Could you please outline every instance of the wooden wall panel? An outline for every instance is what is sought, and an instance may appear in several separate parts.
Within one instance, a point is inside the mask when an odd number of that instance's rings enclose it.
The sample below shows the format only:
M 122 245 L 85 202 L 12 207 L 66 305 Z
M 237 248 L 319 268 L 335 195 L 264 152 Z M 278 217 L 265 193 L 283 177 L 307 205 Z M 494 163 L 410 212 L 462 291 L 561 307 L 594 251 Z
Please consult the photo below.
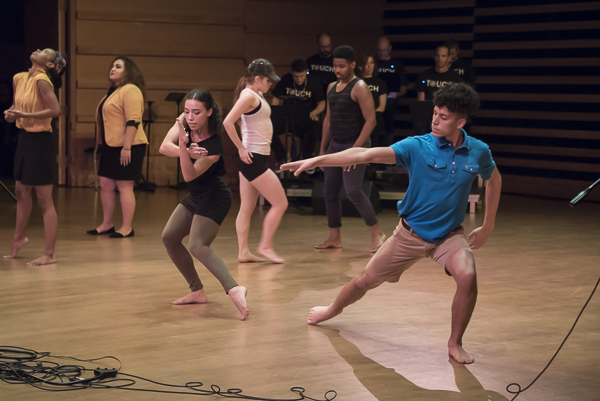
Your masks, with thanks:
M 373 34 L 377 35 L 381 33 L 383 1 L 379 0 L 366 0 L 358 2 L 346 3 L 329 2 L 325 1 L 315 2 L 297 1 L 293 2 L 277 1 L 263 1 L 247 0 L 246 5 L 246 31 L 250 33 L 271 33 L 306 34 L 316 36 L 321 32 L 326 32 L 332 35 L 355 35 L 359 32 L 366 35 Z
M 244 19 L 244 0 L 168 0 L 104 0 L 100 1 L 94 0 L 76 0 L 77 19 L 90 19 L 122 21 L 170 22 L 176 24 L 184 31 L 182 24 L 196 24 L 243 25 Z
M 209 90 L 233 90 L 239 77 L 244 74 L 244 65 L 240 59 L 198 58 L 141 57 L 132 57 L 144 75 L 148 89 L 187 90 L 194 87 L 202 87 Z M 111 55 L 81 55 L 77 57 L 78 67 L 78 88 L 106 88 L 109 66 L 115 56 Z
M 173 56 L 177 57 L 240 58 L 244 57 L 244 30 L 242 26 L 174 24 L 144 22 L 79 20 L 77 26 L 79 36 L 78 41 L 78 54 L 121 54 L 129 56 L 159 56 L 164 57 Z

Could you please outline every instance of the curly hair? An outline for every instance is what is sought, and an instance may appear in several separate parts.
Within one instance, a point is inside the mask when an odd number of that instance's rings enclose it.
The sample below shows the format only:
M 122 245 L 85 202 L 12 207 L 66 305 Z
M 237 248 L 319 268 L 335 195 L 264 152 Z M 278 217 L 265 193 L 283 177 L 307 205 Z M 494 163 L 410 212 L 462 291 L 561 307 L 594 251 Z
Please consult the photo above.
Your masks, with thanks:
M 355 53 L 354 49 L 350 46 L 344 45 L 340 46 L 338 46 L 333 52 L 332 54 L 333 58 L 345 59 L 348 63 L 353 63 L 356 59 Z
M 476 91 L 470 86 L 464 83 L 448 83 L 435 92 L 433 96 L 433 105 L 439 108 L 446 107 L 449 111 L 460 115 L 467 116 L 474 114 L 478 111 L 480 104 L 479 97 Z
M 55 57 L 54 62 L 54 67 L 46 72 L 50 79 L 55 89 L 58 89 L 62 87 L 62 76 L 66 70 L 66 61 L 62 54 L 56 50 L 52 49 L 54 53 Z
M 202 89 L 194 89 L 189 92 L 185 98 L 185 100 L 196 100 L 202 102 L 205 107 L 207 111 L 212 109 L 212 114 L 208 118 L 208 132 L 211 134 L 220 134 L 222 128 L 221 119 L 221 109 L 217 102 L 214 99 L 212 95 L 209 91 Z M 186 120 L 184 120 L 184 124 L 186 131 L 190 131 L 189 127 Z
M 124 64 L 124 72 L 123 76 L 121 80 L 118 84 L 121 86 L 128 84 L 133 84 L 139 88 L 145 99 L 146 97 L 146 86 L 144 78 L 141 72 L 135 62 L 129 58 L 125 56 L 119 56 L 114 58 L 110 65 L 109 70 L 116 60 L 122 60 Z

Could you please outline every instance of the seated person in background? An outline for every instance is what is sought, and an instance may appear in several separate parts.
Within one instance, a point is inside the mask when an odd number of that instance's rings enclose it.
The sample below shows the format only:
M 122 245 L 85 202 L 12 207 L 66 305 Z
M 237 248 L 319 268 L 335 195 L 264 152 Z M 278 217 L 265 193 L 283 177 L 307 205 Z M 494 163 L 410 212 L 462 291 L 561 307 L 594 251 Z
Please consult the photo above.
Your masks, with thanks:
M 320 52 L 306 59 L 306 63 L 308 66 L 309 75 L 318 78 L 321 83 L 323 92 L 326 93 L 328 84 L 337 80 L 336 76 L 333 71 L 333 59 L 331 51 L 332 50 L 331 39 L 327 33 L 321 33 L 317 38 L 317 42 Z
M 399 99 L 405 95 L 407 88 L 407 80 L 404 67 L 402 63 L 399 59 L 391 57 L 392 47 L 387 37 L 381 37 L 378 42 L 377 53 L 377 71 L 380 78 L 385 81 L 388 89 L 387 100 L 383 114 L 384 124 L 385 122 L 386 137 L 378 146 L 386 146 L 391 145 L 394 141 L 394 116 L 398 110 L 399 104 Z
M 473 68 L 470 63 L 466 60 L 458 57 L 458 55 L 460 50 L 459 43 L 455 40 L 452 39 L 445 42 L 446 47 L 449 49 L 449 57 L 451 65 L 451 69 L 463 78 L 465 82 L 475 89 L 476 74 Z
M 417 100 L 421 101 L 433 99 L 433 94 L 440 88 L 451 82 L 459 83 L 464 82 L 462 78 L 450 68 L 451 66 L 449 55 L 449 49 L 445 43 L 437 46 L 434 53 L 434 67 L 427 70 L 418 76 L 415 86 L 417 93 Z M 431 122 L 429 121 L 413 122 L 414 135 L 423 135 L 431 131 Z
M 366 53 L 359 59 L 357 75 L 367 84 L 373 98 L 375 107 L 377 125 L 370 135 L 372 147 L 388 145 L 384 141 L 380 141 L 380 139 L 384 139 L 386 135 L 383 113 L 386 107 L 387 96 L 388 92 L 386 82 L 377 76 L 377 67 L 374 56 L 370 53 Z
M 291 73 L 285 74 L 272 91 L 273 98 L 271 105 L 276 106 L 284 104 L 288 106 L 283 112 L 288 118 L 288 130 L 301 139 L 300 154 L 301 158 L 311 157 L 320 136 L 320 129 L 319 116 L 325 109 L 325 96 L 319 80 L 312 76 L 307 76 L 307 65 L 303 59 L 295 59 L 291 65 Z M 271 147 L 278 161 L 286 161 L 286 151 L 278 136 L 285 133 L 285 118 L 273 122 L 275 134 L 271 143 Z M 274 107 L 273 116 L 277 113 Z

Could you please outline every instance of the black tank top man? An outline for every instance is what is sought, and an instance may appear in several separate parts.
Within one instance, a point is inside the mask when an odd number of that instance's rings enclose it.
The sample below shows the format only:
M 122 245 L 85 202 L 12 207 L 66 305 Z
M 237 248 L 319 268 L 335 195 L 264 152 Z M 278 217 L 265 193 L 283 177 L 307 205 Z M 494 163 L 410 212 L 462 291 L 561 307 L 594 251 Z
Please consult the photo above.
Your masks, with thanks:
M 365 122 L 360 105 L 351 98 L 351 92 L 355 84 L 361 79 L 354 77 L 341 92 L 335 92 L 340 82 L 336 82 L 328 93 L 328 100 L 330 112 L 330 131 L 331 139 L 337 143 L 344 144 L 354 143 L 359 137 Z

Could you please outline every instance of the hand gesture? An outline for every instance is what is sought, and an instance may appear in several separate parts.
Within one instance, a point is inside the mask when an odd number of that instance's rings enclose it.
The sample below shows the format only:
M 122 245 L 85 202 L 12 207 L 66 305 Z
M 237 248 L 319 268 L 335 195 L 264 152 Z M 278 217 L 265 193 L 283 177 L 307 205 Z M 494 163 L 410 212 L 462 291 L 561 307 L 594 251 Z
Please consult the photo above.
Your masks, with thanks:
M 239 150 L 239 154 L 240 160 L 247 164 L 252 164 L 252 160 L 253 156 L 252 153 L 245 148 L 243 148 Z
M 14 106 L 4 111 L 4 117 L 6 121 L 10 123 L 14 123 L 16 120 L 16 118 L 20 117 L 21 112 L 17 110 L 16 109 L 15 111 Z
M 187 147 L 188 138 L 189 136 L 185 129 L 182 118 L 177 118 L 176 120 L 178 124 L 179 130 L 179 146 Z
M 195 143 L 191 143 L 189 148 L 188 149 L 188 153 L 191 159 L 197 159 L 208 156 L 208 151 L 204 148 L 199 146 Z
M 294 175 L 297 176 L 303 171 L 312 169 L 317 167 L 316 158 L 313 157 L 309 159 L 286 163 L 281 166 L 281 170 L 286 171 L 290 171 L 294 172 Z
M 475 250 L 478 249 L 486 243 L 488 238 L 491 233 L 491 230 L 484 229 L 483 226 L 473 230 L 468 236 L 468 240 L 474 239 L 470 244 L 470 248 Z

